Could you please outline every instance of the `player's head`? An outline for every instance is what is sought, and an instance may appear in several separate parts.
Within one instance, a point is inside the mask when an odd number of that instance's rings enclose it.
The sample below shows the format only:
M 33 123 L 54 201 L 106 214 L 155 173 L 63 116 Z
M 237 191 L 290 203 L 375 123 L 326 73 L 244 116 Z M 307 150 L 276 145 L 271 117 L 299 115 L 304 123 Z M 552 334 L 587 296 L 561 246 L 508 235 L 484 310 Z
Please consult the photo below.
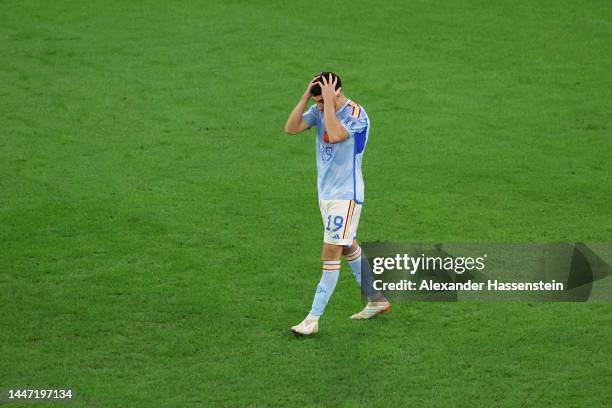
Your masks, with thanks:
M 319 110 L 319 111 L 323 111 L 324 107 L 321 87 L 317 83 L 311 87 L 311 95 L 315 101 Z M 325 77 L 328 81 L 331 74 L 332 81 L 336 80 L 335 90 L 341 89 L 342 83 L 341 79 L 336 73 L 324 71 L 326 72 L 320 72 L 315 78 L 317 81 L 322 82 L 322 77 Z
M 315 78 L 317 81 L 322 82 L 322 77 L 325 77 L 328 81 L 331 74 L 332 81 L 337 80 L 335 88 L 337 90 L 342 87 L 342 82 L 340 77 L 336 73 L 330 72 L 320 72 Z M 321 88 L 317 83 L 311 89 L 311 93 L 312 97 L 321 96 L 322 92 Z

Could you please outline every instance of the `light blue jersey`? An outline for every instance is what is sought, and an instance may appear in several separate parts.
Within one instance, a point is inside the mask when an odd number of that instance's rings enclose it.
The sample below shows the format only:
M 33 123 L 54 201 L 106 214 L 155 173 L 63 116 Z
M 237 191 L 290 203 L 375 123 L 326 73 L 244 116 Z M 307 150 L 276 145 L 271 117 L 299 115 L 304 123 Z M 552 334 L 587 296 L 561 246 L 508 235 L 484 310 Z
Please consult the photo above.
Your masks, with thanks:
M 324 114 L 318 110 L 316 105 L 312 106 L 302 115 L 310 127 L 317 126 L 316 148 L 319 200 L 355 200 L 358 204 L 362 204 L 364 200 L 364 184 L 362 172 L 362 159 L 364 150 L 367 143 L 370 125 L 368 116 L 363 108 L 354 102 L 348 100 L 340 110 L 336 112 L 336 116 L 349 133 L 348 139 L 335 144 L 326 143 L 327 135 L 324 124 Z

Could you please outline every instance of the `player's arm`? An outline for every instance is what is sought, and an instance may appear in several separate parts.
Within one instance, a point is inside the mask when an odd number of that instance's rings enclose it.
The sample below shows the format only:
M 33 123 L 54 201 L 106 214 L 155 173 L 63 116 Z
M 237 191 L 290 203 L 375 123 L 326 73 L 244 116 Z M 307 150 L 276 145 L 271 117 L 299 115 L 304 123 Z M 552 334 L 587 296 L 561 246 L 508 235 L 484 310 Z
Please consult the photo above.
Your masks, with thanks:
M 311 90 L 312 86 L 316 83 L 314 78 L 309 84 L 304 94 L 289 116 L 285 126 L 285 133 L 293 135 L 308 129 L 310 127 L 307 121 L 303 117 L 303 113 L 311 96 Z
M 336 79 L 332 80 L 331 74 L 328 79 L 321 77 L 322 83 L 318 82 L 321 88 L 324 105 L 327 107 L 324 111 L 324 117 L 325 127 L 328 137 L 328 143 L 334 144 L 346 140 L 349 136 L 349 132 L 340 122 L 336 116 L 335 105 L 335 99 L 341 89 L 335 90 L 336 83 Z

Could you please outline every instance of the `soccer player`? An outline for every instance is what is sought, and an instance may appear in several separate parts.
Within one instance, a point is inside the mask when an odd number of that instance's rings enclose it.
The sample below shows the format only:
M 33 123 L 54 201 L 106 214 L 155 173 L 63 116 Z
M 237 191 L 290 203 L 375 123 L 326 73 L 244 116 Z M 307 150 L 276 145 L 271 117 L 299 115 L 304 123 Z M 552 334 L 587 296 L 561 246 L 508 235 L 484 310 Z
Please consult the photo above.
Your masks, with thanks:
M 337 74 L 330 72 L 321 72 L 311 81 L 302 97 L 289 116 L 285 128 L 288 134 L 296 134 L 312 127 L 316 127 L 316 150 L 319 204 L 324 226 L 324 235 L 322 253 L 322 275 L 316 291 L 310 312 L 302 322 L 290 329 L 294 334 L 303 336 L 318 333 L 318 322 L 334 290 L 339 276 L 342 255 L 347 260 L 357 281 L 361 284 L 361 268 L 362 258 L 361 249 L 356 240 L 356 233 L 364 198 L 364 183 L 362 173 L 362 157 L 367 143 L 370 127 L 369 117 L 363 107 L 347 98 L 342 91 L 342 82 Z M 369 300 L 365 308 L 360 312 L 351 316 L 352 319 L 367 319 L 390 310 L 389 302 L 383 297 L 363 288 Z M 305 112 L 306 106 L 312 96 L 315 103 Z

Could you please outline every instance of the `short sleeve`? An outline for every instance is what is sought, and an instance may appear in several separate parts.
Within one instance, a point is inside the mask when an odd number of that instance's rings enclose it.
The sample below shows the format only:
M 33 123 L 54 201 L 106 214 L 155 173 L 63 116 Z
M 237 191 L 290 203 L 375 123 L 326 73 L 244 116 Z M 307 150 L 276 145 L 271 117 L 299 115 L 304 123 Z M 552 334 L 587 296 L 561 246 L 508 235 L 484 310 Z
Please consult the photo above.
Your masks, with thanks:
M 367 119 L 364 117 L 354 118 L 356 117 L 349 116 L 342 121 L 343 126 L 346 128 L 349 134 L 349 137 L 353 137 L 357 134 L 362 133 L 367 129 L 368 123 Z
M 316 125 L 317 123 L 317 109 L 316 105 L 312 105 L 303 115 L 304 120 L 308 123 L 309 128 Z

